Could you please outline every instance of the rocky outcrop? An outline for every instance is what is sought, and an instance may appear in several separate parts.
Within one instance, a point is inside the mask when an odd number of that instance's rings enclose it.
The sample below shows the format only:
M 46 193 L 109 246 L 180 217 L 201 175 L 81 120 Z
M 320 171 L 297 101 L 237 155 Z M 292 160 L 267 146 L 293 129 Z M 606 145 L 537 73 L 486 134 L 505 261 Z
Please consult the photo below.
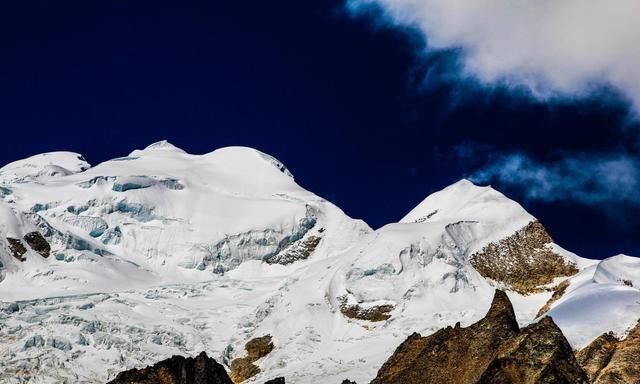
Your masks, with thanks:
M 550 317 L 545 317 L 539 322 L 522 329 L 518 336 L 500 348 L 499 354 L 495 357 L 478 382 L 483 384 L 496 383 L 565 384 L 588 383 L 587 378 L 574 357 L 573 351 L 561 331 Z
M 233 384 L 222 365 L 218 364 L 213 358 L 209 358 L 204 351 L 194 358 L 187 358 L 180 356 L 174 356 L 170 358 L 143 369 L 132 369 L 128 371 L 122 372 L 113 380 L 108 384 Z
M 603 334 L 586 347 L 577 353 L 576 357 L 588 376 L 591 382 L 595 384 L 640 384 L 640 321 L 631 331 L 625 339 L 621 340 L 610 333 Z
M 581 365 L 588 376 L 590 382 L 594 382 L 599 374 L 610 362 L 619 341 L 612 333 L 605 333 L 593 341 L 586 347 L 577 353 L 576 356 L 580 365 Z
M 394 306 L 390 304 L 378 305 L 368 307 L 364 307 L 359 304 L 349 304 L 347 296 L 342 296 L 337 298 L 340 304 L 340 310 L 342 314 L 349 318 L 374 322 L 378 322 L 388 320 L 391 316 L 390 312 L 394 310 Z
M 563 296 L 570 284 L 569 279 L 563 281 L 554 287 L 552 296 L 539 311 L 536 316 L 537 317 L 541 316 L 550 310 L 552 305 Z
M 50 254 L 51 248 L 47 241 L 39 232 L 35 231 L 26 234 L 23 238 L 30 248 L 38 253 L 43 257 L 47 258 Z M 12 255 L 17 259 L 24 262 L 26 259 L 25 254 L 28 253 L 24 243 L 19 239 L 7 237 L 6 239 L 8 247 Z
M 299 260 L 306 260 L 315 250 L 319 244 L 322 238 L 318 236 L 309 235 L 308 237 L 299 240 L 291 244 L 277 253 L 273 256 L 265 260 L 268 264 L 276 264 L 287 265 Z
M 14 257 L 20 261 L 25 261 L 26 259 L 24 256 L 27 251 L 26 247 L 23 245 L 21 240 L 19 239 L 11 238 L 7 237 L 6 239 L 8 247 L 11 253 Z
M 245 349 L 249 358 L 253 359 L 254 361 L 269 354 L 273 350 L 274 346 L 272 342 L 272 335 L 265 335 L 265 336 L 254 338 L 248 341 L 245 345 Z
M 260 373 L 260 368 L 253 363 L 270 353 L 274 347 L 271 335 L 266 335 L 264 336 L 255 338 L 248 341 L 245 345 L 245 349 L 247 353 L 246 357 L 237 358 L 231 361 L 230 367 L 231 371 L 231 378 L 234 383 L 240 383 Z
M 49 257 L 51 249 L 50 245 L 40 232 L 35 231 L 28 233 L 24 236 L 24 239 L 31 248 L 45 258 Z
M 563 383 L 587 383 L 587 377 L 576 361 L 570 346 L 560 330 L 549 317 L 535 324 L 519 330 L 512 306 L 506 294 L 501 291 L 496 291 L 491 307 L 484 319 L 466 328 L 461 328 L 459 322 L 453 327 L 448 327 L 426 337 L 414 333 L 400 345 L 379 371 L 372 384 L 419 384 L 439 383 L 460 384 L 483 383 L 520 383 L 524 384 Z
M 551 283 L 556 277 L 571 276 L 578 272 L 577 266 L 566 260 L 560 255 L 554 252 L 550 246 L 553 241 L 541 223 L 537 221 L 533 221 L 507 238 L 487 245 L 481 250 L 471 255 L 470 260 L 473 266 L 482 276 L 507 285 L 522 294 L 527 294 L 539 292 L 541 286 Z
M 230 365 L 231 373 L 231 378 L 233 382 L 237 384 L 242 382 L 260 373 L 260 369 L 257 365 L 253 364 L 254 361 L 247 357 L 243 357 L 241 358 L 237 358 L 233 360 Z
M 372 384 L 429 383 L 441 383 L 444 378 L 449 378 L 451 383 L 476 383 L 493 359 L 499 346 L 517 335 L 518 327 L 512 307 L 505 294 L 498 290 L 486 318 L 467 328 L 460 328 L 459 322 L 455 327 L 448 327 L 440 330 L 430 336 L 424 337 L 416 333 L 408 337 L 396 350 L 389 360 L 382 366 Z

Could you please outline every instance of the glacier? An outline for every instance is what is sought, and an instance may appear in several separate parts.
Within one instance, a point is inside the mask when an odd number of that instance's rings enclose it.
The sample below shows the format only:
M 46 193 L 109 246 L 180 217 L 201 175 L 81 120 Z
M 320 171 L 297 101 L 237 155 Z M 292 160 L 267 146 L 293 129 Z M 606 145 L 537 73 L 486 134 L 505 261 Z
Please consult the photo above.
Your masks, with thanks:
M 0 345 L 3 351 L 0 366 L 9 383 L 103 383 L 122 370 L 144 366 L 175 354 L 192 355 L 204 351 L 225 364 L 242 355 L 244 343 L 254 337 L 272 334 L 275 350 L 257 362 L 262 371 L 249 384 L 284 375 L 291 383 L 338 382 L 346 378 L 367 383 L 398 344 L 414 331 L 425 335 L 459 321 L 464 327 L 480 319 L 488 309 L 496 287 L 506 289 L 522 326 L 538 320 L 538 310 L 552 297 L 554 288 L 564 281 L 568 287 L 562 297 L 549 304 L 549 312 L 576 350 L 608 330 L 622 336 L 640 317 L 640 259 L 622 255 L 600 261 L 582 258 L 551 242 L 543 247 L 579 272 L 570 276 L 553 276 L 552 282 L 526 294 L 482 275 L 472 262 L 475 254 L 516 234 L 536 219 L 514 201 L 492 188 L 462 180 L 429 196 L 401 220 L 373 231 L 365 222 L 351 218 L 332 203 L 300 187 L 291 172 L 276 158 L 247 147 L 225 147 L 203 155 L 190 154 L 165 140 L 91 167 L 80 153 L 54 152 L 19 160 L 0 169 Z M 35 231 L 48 241 L 51 257 L 43 257 L 24 238 Z M 515 261 L 498 253 L 506 269 Z M 25 250 L 16 257 L 17 243 Z

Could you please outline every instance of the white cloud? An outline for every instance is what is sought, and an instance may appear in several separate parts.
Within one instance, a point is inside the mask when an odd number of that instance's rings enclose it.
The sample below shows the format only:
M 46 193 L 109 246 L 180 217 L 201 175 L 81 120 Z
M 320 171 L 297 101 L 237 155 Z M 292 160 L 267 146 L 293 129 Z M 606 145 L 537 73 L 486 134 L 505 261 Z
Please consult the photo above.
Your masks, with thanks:
M 497 181 L 500 185 L 519 189 L 528 199 L 546 201 L 572 201 L 585 204 L 616 203 L 627 205 L 640 206 L 640 159 L 624 153 L 614 154 L 585 153 L 562 158 L 554 162 L 542 163 L 524 154 L 513 153 L 496 157 L 487 165 L 470 176 L 471 180 L 481 183 Z M 463 156 L 473 156 L 472 151 Z
M 386 20 L 395 25 L 414 27 L 423 34 L 429 50 L 462 49 L 462 76 L 471 76 L 485 85 L 503 85 L 528 88 L 533 95 L 542 98 L 584 96 L 603 86 L 618 89 L 640 112 L 640 1 L 635 0 L 402 0 L 348 0 L 348 7 L 356 13 L 370 6 L 380 6 L 387 16 Z

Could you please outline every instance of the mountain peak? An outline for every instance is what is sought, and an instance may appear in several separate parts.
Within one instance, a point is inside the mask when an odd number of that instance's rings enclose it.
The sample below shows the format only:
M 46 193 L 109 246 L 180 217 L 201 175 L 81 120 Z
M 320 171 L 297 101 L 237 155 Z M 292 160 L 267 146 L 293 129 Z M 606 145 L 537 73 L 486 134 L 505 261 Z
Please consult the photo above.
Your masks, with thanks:
M 511 303 L 503 291 L 497 290 L 490 310 L 484 318 L 468 327 L 462 328 L 457 324 L 454 328 L 448 327 L 424 337 L 413 335 L 406 339 L 382 366 L 372 384 L 408 384 L 441 383 L 445 377 L 449 383 L 576 383 L 587 384 L 586 376 L 574 357 L 569 343 L 555 324 L 548 318 L 520 330 L 516 322 Z
M 640 287 L 640 258 L 619 254 L 620 255 L 610 257 L 598 263 L 593 277 L 594 281 L 601 283 L 623 284 L 630 287 Z
M 473 183 L 473 182 L 468 179 L 464 178 L 463 178 L 458 181 L 450 185 L 449 187 L 453 188 L 454 187 L 463 187 L 470 188 L 474 187 L 478 188 L 482 188 L 482 187 Z
M 499 323 L 504 325 L 513 330 L 518 330 L 518 326 L 514 310 L 511 302 L 505 292 L 501 290 L 496 290 L 490 308 L 485 317 L 485 319 L 490 319 L 494 322 L 498 321 Z
M 146 383 L 185 382 L 202 384 L 206 383 L 223 384 L 231 384 L 233 383 L 227 374 L 223 366 L 214 359 L 207 356 L 206 352 L 201 352 L 198 356 L 194 358 L 175 355 L 170 358 L 161 361 L 151 366 L 141 369 L 134 368 L 120 373 L 110 384 L 139 383 Z
M 294 178 L 291 173 L 281 161 L 272 156 L 254 148 L 241 146 L 229 146 L 217 149 L 203 156 L 211 160 L 215 159 L 219 163 L 224 164 L 228 164 L 238 171 L 249 174 L 261 168 L 262 164 L 268 164 L 269 167 L 274 167 L 292 179 Z
M 185 151 L 179 148 L 168 141 L 166 140 L 162 140 L 153 143 L 147 146 L 144 150 L 169 150 L 176 151 L 182 153 L 186 153 Z
M 466 179 L 462 179 L 457 182 L 429 195 L 404 217 L 399 221 L 403 223 L 434 221 L 468 221 L 513 223 L 513 226 L 509 225 L 509 232 L 524 226 L 535 218 L 526 212 L 524 208 L 498 191 L 489 186 L 479 186 Z
M 133 151 L 129 154 L 129 157 L 137 157 L 147 155 L 160 155 L 164 156 L 166 155 L 183 154 L 187 154 L 187 152 L 166 140 L 163 140 L 152 143 L 143 149 L 137 149 Z

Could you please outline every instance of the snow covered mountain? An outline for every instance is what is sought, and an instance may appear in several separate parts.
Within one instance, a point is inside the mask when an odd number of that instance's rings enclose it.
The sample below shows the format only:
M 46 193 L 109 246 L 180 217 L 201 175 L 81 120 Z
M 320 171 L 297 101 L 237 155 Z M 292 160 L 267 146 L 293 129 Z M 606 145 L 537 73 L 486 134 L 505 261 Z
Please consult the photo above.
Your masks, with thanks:
M 293 383 L 336 382 L 348 378 L 367 383 L 400 342 L 414 331 L 426 335 L 459 321 L 464 327 L 481 319 L 489 307 L 496 287 L 507 290 L 520 325 L 527 325 L 546 313 L 552 316 L 574 348 L 580 348 L 609 330 L 622 337 L 640 317 L 640 260 L 622 255 L 601 261 L 583 259 L 554 244 L 542 225 L 519 205 L 492 188 L 475 186 L 465 179 L 429 196 L 401 220 L 374 231 L 363 222 L 347 217 L 339 208 L 297 185 L 288 169 L 275 158 L 248 147 L 223 148 L 204 155 L 191 155 L 165 141 L 92 167 L 78 154 L 61 152 L 39 155 L 0 168 L 0 349 L 0 367 L 14 383 L 105 382 L 124 369 L 145 366 L 175 354 L 194 355 L 204 351 L 227 365 L 244 354 L 243 346 L 250 339 L 270 334 L 274 349 L 254 362 L 260 372 L 246 382 L 260 382 L 280 375 Z
M 160 142 L 121 158 L 114 159 L 90 168 L 80 155 L 66 152 L 43 154 L 10 164 L 0 170 L 4 202 L 0 202 L 4 247 L 0 251 L 0 261 L 4 267 L 3 299 L 39 298 L 44 289 L 50 296 L 119 290 L 171 282 L 202 281 L 236 268 L 243 262 L 256 259 L 272 264 L 285 264 L 308 257 L 318 248 L 318 254 L 327 254 L 330 250 L 344 248 L 354 240 L 348 236 L 371 230 L 362 222 L 349 219 L 335 206 L 299 187 L 287 169 L 277 160 L 256 150 L 245 148 L 225 148 L 203 155 L 190 155 L 166 142 Z M 41 233 L 49 241 L 51 258 L 37 254 L 23 237 L 32 232 Z

